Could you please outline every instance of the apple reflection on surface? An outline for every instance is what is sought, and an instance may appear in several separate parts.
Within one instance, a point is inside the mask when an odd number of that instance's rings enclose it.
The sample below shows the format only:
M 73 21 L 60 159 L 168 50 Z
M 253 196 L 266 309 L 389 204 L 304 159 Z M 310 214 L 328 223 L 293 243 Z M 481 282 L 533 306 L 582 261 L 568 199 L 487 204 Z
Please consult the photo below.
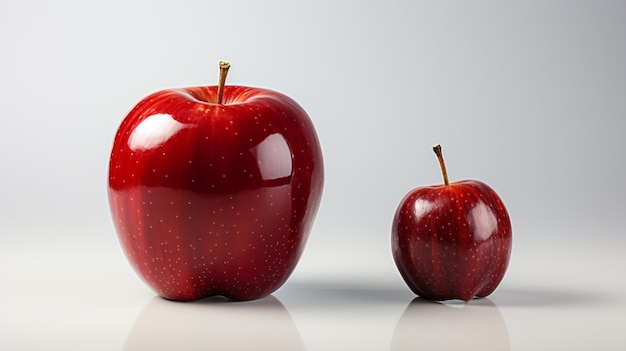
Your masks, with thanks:
M 465 303 L 459 300 L 443 303 L 428 300 L 418 297 L 411 301 L 405 310 L 397 324 L 393 335 L 391 350 L 415 350 L 420 349 L 453 350 L 457 349 L 470 350 L 510 350 L 508 331 L 504 320 L 495 304 L 487 298 L 475 299 Z
M 146 350 L 231 350 L 235 349 L 258 350 L 304 350 L 304 346 L 292 317 L 280 301 L 272 295 L 262 299 L 245 302 L 235 302 L 216 297 L 185 303 L 169 301 L 159 297 L 152 299 L 139 315 L 127 338 L 124 348 L 125 351 Z

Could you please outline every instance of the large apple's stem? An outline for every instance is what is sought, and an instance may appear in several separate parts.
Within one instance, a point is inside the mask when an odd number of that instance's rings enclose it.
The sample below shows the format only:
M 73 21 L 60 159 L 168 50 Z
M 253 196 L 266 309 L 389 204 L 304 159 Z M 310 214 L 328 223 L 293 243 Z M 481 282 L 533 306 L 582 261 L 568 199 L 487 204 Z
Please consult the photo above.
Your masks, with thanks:
M 449 185 L 449 181 L 447 172 L 445 164 L 442 153 L 442 149 L 440 144 L 437 144 L 433 146 L 433 150 L 437 156 L 440 166 L 443 177 L 444 183 L 445 185 Z
M 219 61 L 219 66 L 220 70 L 219 75 L 218 96 L 217 104 L 222 104 L 225 84 L 227 74 L 230 67 L 230 63 L 225 61 Z

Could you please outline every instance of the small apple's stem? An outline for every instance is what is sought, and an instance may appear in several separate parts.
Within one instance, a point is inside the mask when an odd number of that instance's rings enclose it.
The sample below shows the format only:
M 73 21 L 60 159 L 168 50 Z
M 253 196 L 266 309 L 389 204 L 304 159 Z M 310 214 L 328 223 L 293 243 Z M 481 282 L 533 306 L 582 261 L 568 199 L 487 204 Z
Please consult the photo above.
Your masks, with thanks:
M 219 75 L 218 96 L 217 104 L 222 104 L 225 84 L 227 74 L 230 67 L 230 63 L 225 61 L 219 61 L 219 69 L 220 67 Z
M 443 177 L 444 183 L 445 185 L 449 185 L 449 181 L 447 172 L 445 164 L 442 153 L 442 149 L 440 144 L 437 144 L 433 146 L 433 150 L 437 156 L 440 166 Z

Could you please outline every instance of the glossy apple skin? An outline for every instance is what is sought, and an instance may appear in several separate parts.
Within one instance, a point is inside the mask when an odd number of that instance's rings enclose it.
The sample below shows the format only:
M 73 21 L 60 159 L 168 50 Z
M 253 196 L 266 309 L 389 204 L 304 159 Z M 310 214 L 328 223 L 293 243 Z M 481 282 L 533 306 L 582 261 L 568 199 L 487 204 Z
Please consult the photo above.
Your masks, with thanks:
M 460 299 L 468 302 L 475 297 L 485 297 L 492 293 L 500 283 L 506 271 L 510 259 L 512 243 L 512 231 L 510 218 L 503 202 L 493 189 L 484 183 L 476 180 L 465 180 L 443 185 L 416 188 L 409 192 L 401 202 L 395 214 L 392 227 L 392 249 L 394 260 L 399 271 L 411 290 L 422 297 L 434 300 Z
M 279 288 L 293 271 L 303 250 L 321 200 L 324 175 L 322 153 L 314 127 L 306 112 L 291 98 L 271 90 L 234 86 L 225 86 L 223 104 L 217 104 L 217 86 L 167 90 L 154 93 L 138 103 L 122 122 L 115 137 L 109 162 L 108 196 L 113 221 L 122 247 L 133 268 L 156 293 L 167 299 L 185 301 L 220 295 L 236 300 L 249 300 L 264 297 Z

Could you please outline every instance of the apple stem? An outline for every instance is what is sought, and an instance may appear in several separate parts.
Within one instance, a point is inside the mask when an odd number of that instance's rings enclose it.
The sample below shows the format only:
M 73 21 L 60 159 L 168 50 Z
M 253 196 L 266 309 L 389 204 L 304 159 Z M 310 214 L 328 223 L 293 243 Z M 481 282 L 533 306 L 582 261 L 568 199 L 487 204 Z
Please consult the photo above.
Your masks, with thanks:
M 219 75 L 218 96 L 217 104 L 222 104 L 225 84 L 227 74 L 230 67 L 230 63 L 225 61 L 219 61 L 219 69 L 220 67 Z
M 447 172 L 445 164 L 443 157 L 441 145 L 437 144 L 433 146 L 433 150 L 437 156 L 440 166 L 443 177 L 444 183 L 446 186 L 449 185 L 449 181 Z

